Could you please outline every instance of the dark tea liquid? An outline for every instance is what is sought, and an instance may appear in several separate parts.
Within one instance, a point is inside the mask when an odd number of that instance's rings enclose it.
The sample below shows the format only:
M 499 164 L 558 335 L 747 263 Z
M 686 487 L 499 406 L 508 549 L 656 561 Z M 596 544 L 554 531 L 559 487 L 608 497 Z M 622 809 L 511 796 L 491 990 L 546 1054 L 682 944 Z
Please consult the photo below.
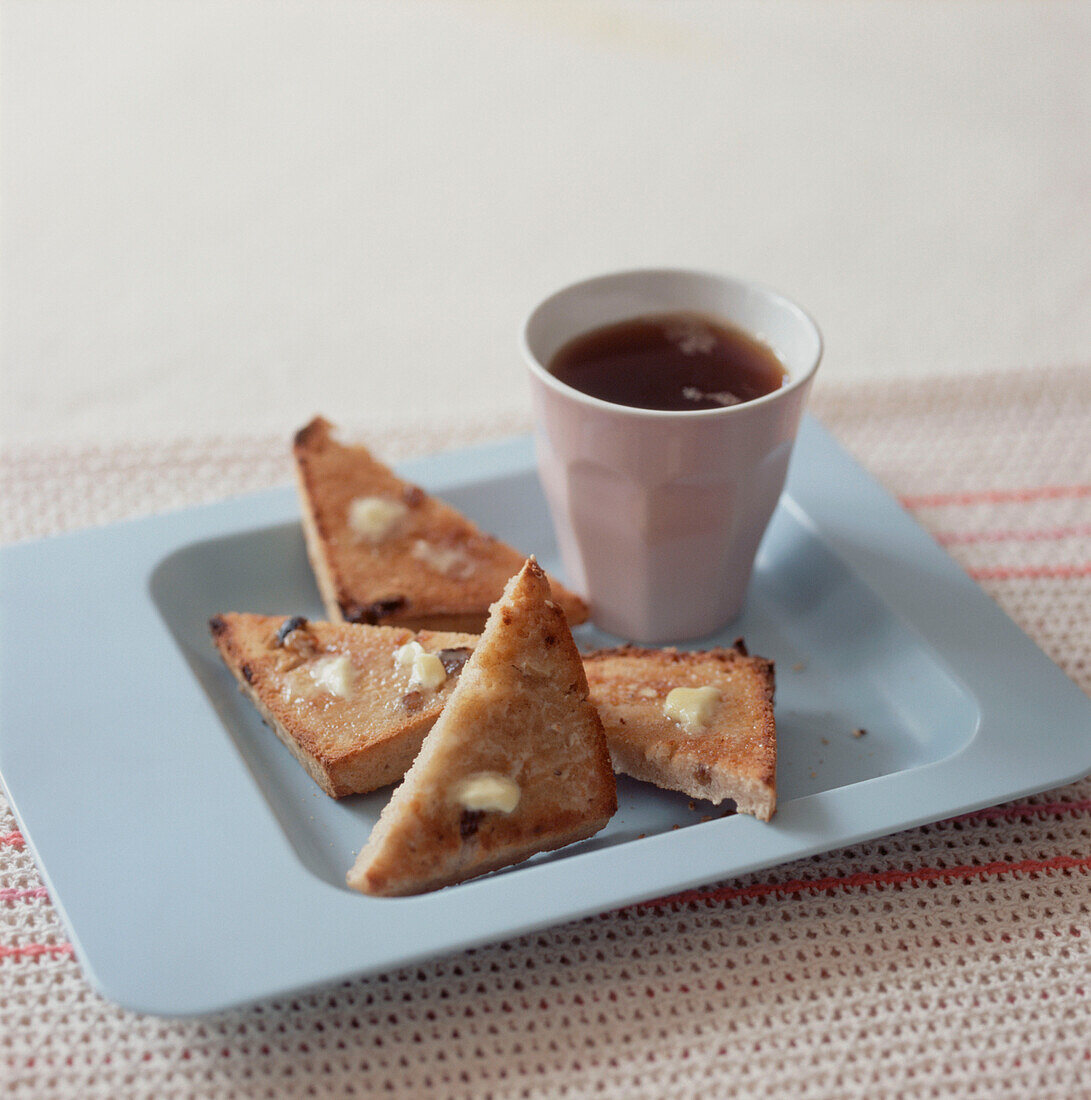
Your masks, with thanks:
M 646 409 L 675 411 L 716 409 L 750 401 L 781 388 L 787 373 L 772 350 L 754 337 L 720 319 L 694 312 L 677 312 L 638 317 L 592 330 L 580 335 L 559 349 L 547 368 L 559 380 L 577 390 L 610 403 Z

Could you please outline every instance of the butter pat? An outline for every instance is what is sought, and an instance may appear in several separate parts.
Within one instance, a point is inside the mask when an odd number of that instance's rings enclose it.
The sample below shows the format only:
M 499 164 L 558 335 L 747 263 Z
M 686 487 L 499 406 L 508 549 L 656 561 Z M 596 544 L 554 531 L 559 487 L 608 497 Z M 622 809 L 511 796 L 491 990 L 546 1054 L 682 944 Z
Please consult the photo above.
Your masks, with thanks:
M 497 811 L 510 814 L 519 803 L 521 791 L 518 785 L 510 778 L 494 772 L 479 772 L 471 775 L 460 781 L 456 788 L 456 799 L 464 809 L 472 811 Z
M 708 725 L 716 708 L 720 701 L 720 693 L 716 688 L 709 686 L 695 688 L 675 688 L 670 691 L 664 703 L 663 712 L 666 717 L 679 723 L 688 730 L 698 730 Z
M 408 511 L 407 505 L 402 502 L 378 497 L 360 497 L 351 501 L 348 512 L 348 523 L 350 528 L 359 539 L 375 543 L 380 542 L 388 536 L 399 521 Z
M 324 657 L 315 662 L 308 670 L 316 686 L 320 689 L 347 700 L 351 697 L 353 691 L 354 671 L 348 658 L 344 655 L 335 657 Z
M 416 539 L 411 550 L 412 556 L 440 574 L 458 579 L 464 579 L 473 572 L 473 564 L 468 558 L 464 550 L 458 547 L 442 547 L 436 546 L 422 539 Z
M 428 652 L 417 641 L 410 641 L 395 652 L 394 659 L 397 667 L 410 669 L 409 687 L 435 690 L 442 686 L 448 677 L 440 657 Z

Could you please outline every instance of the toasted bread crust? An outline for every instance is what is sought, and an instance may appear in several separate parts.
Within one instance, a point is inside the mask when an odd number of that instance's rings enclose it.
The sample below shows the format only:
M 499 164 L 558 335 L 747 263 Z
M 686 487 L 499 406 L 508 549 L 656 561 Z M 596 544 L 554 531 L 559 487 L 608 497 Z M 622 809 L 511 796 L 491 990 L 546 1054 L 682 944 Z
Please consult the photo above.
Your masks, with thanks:
M 741 810 L 767 820 L 774 813 L 776 794 L 776 733 L 773 709 L 774 667 L 771 661 L 749 656 L 740 641 L 735 647 L 693 653 L 625 646 L 591 652 L 582 657 L 590 698 L 600 716 L 615 772 L 717 803 L 731 798 Z M 480 636 L 350 624 L 306 624 L 319 637 L 322 654 L 349 653 L 365 676 L 368 704 L 354 708 L 350 725 L 326 708 L 320 712 L 286 701 L 285 657 L 271 642 L 289 621 L 283 616 L 225 614 L 210 621 L 213 638 L 227 666 L 258 711 L 316 782 L 334 798 L 364 792 L 399 781 L 409 768 L 453 688 L 453 682 L 437 693 L 420 693 L 419 709 L 409 712 L 399 706 L 407 687 L 405 675 L 389 675 L 393 651 L 410 640 L 419 640 L 431 653 L 450 648 L 472 652 Z M 671 687 L 706 685 L 721 687 L 730 704 L 704 734 L 686 733 L 661 710 Z
M 531 559 L 509 583 L 442 714 L 400 786 L 396 790 L 347 877 L 348 885 L 367 893 L 388 896 L 417 893 L 456 883 L 593 835 L 606 824 L 616 810 L 616 787 L 600 719 L 589 701 L 585 674 L 563 611 L 550 600 L 546 576 Z M 503 776 L 519 790 L 518 804 L 509 811 L 470 811 L 459 799 L 460 784 L 483 773 Z
M 776 730 L 774 712 L 775 669 L 772 661 L 750 656 L 739 642 L 736 647 L 689 652 L 624 646 L 583 655 L 592 699 L 602 719 L 615 771 L 716 803 L 731 798 L 740 810 L 768 821 L 776 807 Z M 690 732 L 662 712 L 665 701 L 672 688 L 714 686 L 721 698 L 707 728 Z
M 362 446 L 350 446 L 336 441 L 331 423 L 318 416 L 295 435 L 293 451 L 307 549 L 326 610 L 330 620 L 478 633 L 484 628 L 490 605 L 498 599 L 508 578 L 521 568 L 523 555 L 484 532 L 453 508 L 398 477 Z M 405 514 L 386 537 L 374 544 L 353 534 L 347 518 L 353 500 L 375 497 L 405 506 Z M 556 598 L 573 625 L 587 619 L 585 602 L 553 581 Z
M 262 717 L 322 789 L 335 798 L 369 791 L 398 781 L 411 764 L 425 736 L 438 717 L 458 678 L 455 671 L 439 689 L 411 692 L 408 672 L 395 666 L 392 655 L 401 646 L 416 639 L 428 652 L 471 649 L 478 643 L 476 635 L 309 622 L 295 617 L 224 613 L 210 620 L 211 634 L 223 660 Z M 309 674 L 316 660 L 346 656 L 352 665 L 353 691 L 348 700 L 318 688 Z M 307 657 L 277 641 L 279 631 L 297 621 L 302 623 L 314 653 Z

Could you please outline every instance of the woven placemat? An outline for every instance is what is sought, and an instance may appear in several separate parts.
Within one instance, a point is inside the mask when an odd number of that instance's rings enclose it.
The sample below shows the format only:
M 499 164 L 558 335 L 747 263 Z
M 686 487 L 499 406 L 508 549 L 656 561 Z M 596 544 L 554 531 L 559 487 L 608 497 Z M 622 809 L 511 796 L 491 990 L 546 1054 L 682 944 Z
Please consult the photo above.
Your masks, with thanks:
M 724 883 L 302 997 L 197 1020 L 166 1021 L 122 1011 L 90 991 L 7 805 L 0 800 L 0 1095 L 16 1098 L 227 1097 L 707 1097 L 1091 1097 L 1091 925 L 1091 779 L 1062 789 Z M 930 383 L 819 388 L 813 409 L 1085 692 L 1091 681 L 1091 371 L 1060 369 Z M 288 479 L 282 440 L 193 440 L 152 448 L 22 450 L 3 457 L 1 534 L 7 542 L 280 483 Z M 517 412 L 510 421 L 423 439 L 435 448 L 526 427 Z M 392 458 L 424 447 L 419 434 L 376 441 Z

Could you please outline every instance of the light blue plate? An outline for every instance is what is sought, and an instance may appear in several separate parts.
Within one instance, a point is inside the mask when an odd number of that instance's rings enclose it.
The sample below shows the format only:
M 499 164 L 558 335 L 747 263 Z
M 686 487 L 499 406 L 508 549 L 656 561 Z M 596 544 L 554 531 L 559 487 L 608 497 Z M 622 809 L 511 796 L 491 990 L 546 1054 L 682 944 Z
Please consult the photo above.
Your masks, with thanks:
M 715 644 L 744 635 L 751 651 L 776 659 L 780 808 L 770 825 L 623 779 L 618 815 L 597 838 L 470 883 L 409 899 L 370 899 L 346 889 L 343 878 L 384 802 L 385 792 L 334 802 L 320 792 L 239 693 L 208 640 L 207 619 L 225 610 L 322 616 L 307 560 L 293 492 L 288 489 L 6 549 L 0 556 L 0 774 L 89 979 L 109 998 L 138 1011 L 177 1016 L 209 1012 L 393 967 L 813 854 L 1071 781 L 1091 770 L 1091 703 L 1018 629 L 903 510 L 812 421 L 806 421 L 798 444 L 785 496 L 763 544 L 747 611 Z M 407 463 L 401 471 L 555 570 L 559 564 L 527 439 Z M 584 647 L 613 641 L 589 627 L 576 632 Z

